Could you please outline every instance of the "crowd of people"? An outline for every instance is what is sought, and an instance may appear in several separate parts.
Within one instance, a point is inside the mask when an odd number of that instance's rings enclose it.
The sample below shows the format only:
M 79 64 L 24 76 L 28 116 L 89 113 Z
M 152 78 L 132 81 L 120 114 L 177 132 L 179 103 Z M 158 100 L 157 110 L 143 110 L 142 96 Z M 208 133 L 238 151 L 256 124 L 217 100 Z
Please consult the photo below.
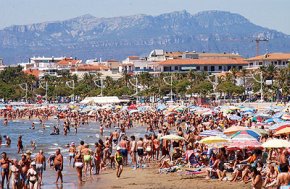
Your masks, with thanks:
M 155 110 L 141 112 L 125 110 L 118 108 L 100 109 L 91 114 L 68 110 L 62 111 L 53 110 L 49 109 L 1 110 L 0 115 L 3 119 L 3 126 L 9 126 L 10 120 L 27 118 L 32 121 L 38 119 L 40 123 L 40 128 L 45 129 L 45 122 L 50 119 L 56 118 L 57 125 L 51 134 L 58 135 L 78 134 L 78 128 L 83 127 L 92 122 L 98 122 L 100 138 L 93 147 L 83 141 L 77 145 L 73 142 L 67 146 L 68 150 L 68 165 L 76 169 L 79 183 L 83 183 L 87 176 L 100 174 L 108 169 L 115 169 L 117 178 L 121 177 L 124 166 L 131 166 L 133 170 L 146 168 L 154 164 L 159 164 L 159 172 L 174 172 L 183 167 L 190 173 L 205 175 L 205 179 L 217 179 L 221 181 L 251 183 L 252 188 L 268 188 L 273 187 L 288 188 L 290 183 L 290 175 L 289 171 L 290 154 L 287 148 L 273 149 L 254 148 L 240 149 L 229 149 L 225 147 L 214 147 L 201 143 L 200 133 L 207 130 L 217 130 L 221 131 L 234 125 L 250 128 L 255 127 L 253 119 L 246 114 L 242 115 L 238 108 L 234 110 L 229 114 L 241 116 L 239 120 L 232 120 L 221 111 L 214 111 L 210 114 L 197 114 L 187 110 L 166 112 Z M 43 181 L 43 173 L 46 169 L 46 162 L 56 171 L 56 183 L 63 182 L 64 159 L 59 148 L 47 160 L 41 148 L 34 158 L 28 150 L 25 154 L 21 135 L 17 142 L 17 153 L 21 155 L 21 160 L 9 159 L 6 153 L 2 151 L 1 168 L 1 188 L 12 186 L 12 188 L 41 188 Z M 142 133 L 137 136 L 127 134 L 127 131 L 135 127 L 144 128 Z M 259 138 L 259 142 L 264 142 L 275 137 L 271 131 Z M 180 139 L 164 139 L 163 137 L 172 134 L 180 137 Z M 11 139 L 6 134 L 5 138 L 7 146 L 11 146 Z M 110 136 L 104 136 L 104 129 L 110 130 Z M 36 129 L 33 122 L 30 129 Z M 278 137 L 288 139 L 286 135 Z M 0 144 L 3 139 L 0 135 Z M 259 128 L 264 129 L 264 125 Z

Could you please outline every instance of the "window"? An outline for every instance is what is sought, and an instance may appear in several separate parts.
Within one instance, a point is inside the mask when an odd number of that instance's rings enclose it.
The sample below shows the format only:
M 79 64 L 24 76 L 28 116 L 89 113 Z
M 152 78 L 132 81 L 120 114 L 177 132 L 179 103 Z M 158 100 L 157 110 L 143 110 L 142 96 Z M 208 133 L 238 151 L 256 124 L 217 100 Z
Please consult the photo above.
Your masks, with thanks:
M 263 65 L 263 62 L 259 62 L 259 65 Z
M 243 67 L 241 66 L 239 66 L 240 71 Z
M 200 66 L 196 66 L 196 70 L 200 70 Z
M 215 66 L 211 66 L 211 71 L 215 71 Z
M 222 70 L 222 66 L 219 66 L 218 69 L 221 70 Z
M 208 67 L 206 66 L 204 66 L 204 71 L 208 71 Z
M 179 70 L 177 65 L 176 67 L 175 65 L 175 70 Z
M 171 71 L 171 67 L 164 67 L 164 71 L 168 72 Z
M 227 71 L 231 70 L 231 66 L 228 66 L 228 70 Z

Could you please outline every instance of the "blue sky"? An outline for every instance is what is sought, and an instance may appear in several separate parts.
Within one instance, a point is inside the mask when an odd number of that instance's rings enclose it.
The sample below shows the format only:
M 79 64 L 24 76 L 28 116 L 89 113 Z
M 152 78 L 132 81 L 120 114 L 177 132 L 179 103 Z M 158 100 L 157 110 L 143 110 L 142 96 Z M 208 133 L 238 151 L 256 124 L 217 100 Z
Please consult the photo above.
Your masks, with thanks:
M 290 15 L 289 11 L 290 5 L 290 0 L 0 0 L 0 28 L 12 25 L 27 24 L 48 21 L 63 20 L 86 14 L 91 14 L 97 17 L 111 17 L 138 14 L 143 14 L 156 15 L 168 12 L 183 10 L 186 10 L 193 14 L 206 10 L 218 10 L 229 11 L 234 13 L 238 13 L 244 16 L 254 23 L 266 27 L 290 34 Z

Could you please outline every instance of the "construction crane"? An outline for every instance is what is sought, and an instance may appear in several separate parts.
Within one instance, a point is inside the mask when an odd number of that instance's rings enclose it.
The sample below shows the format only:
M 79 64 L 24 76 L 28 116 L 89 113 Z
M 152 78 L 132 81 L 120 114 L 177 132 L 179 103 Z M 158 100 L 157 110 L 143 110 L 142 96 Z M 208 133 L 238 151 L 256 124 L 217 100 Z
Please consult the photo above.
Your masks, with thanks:
M 265 38 L 260 38 L 258 36 L 255 40 L 256 44 L 256 56 L 260 55 L 259 54 L 260 46 L 260 42 L 263 41 L 268 42 L 269 40 Z

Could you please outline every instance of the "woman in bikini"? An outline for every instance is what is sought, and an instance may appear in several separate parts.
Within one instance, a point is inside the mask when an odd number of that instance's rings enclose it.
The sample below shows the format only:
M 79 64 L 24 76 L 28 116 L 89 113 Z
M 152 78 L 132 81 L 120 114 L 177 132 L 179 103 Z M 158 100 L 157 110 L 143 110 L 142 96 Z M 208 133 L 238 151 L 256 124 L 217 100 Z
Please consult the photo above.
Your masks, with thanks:
M 37 189 L 38 187 L 38 173 L 36 171 L 36 163 L 34 162 L 31 163 L 31 167 L 28 171 L 27 174 L 27 178 L 29 182 L 29 188 L 32 189 Z
M 13 164 L 10 169 L 9 178 L 10 182 L 11 180 L 12 189 L 16 189 L 21 188 L 20 173 L 20 166 L 18 165 L 18 161 L 15 159 L 13 162 Z
M 84 161 L 83 157 L 79 151 L 78 151 L 74 158 L 76 170 L 77 170 L 78 179 L 79 183 L 82 183 L 82 173 L 84 162 Z

